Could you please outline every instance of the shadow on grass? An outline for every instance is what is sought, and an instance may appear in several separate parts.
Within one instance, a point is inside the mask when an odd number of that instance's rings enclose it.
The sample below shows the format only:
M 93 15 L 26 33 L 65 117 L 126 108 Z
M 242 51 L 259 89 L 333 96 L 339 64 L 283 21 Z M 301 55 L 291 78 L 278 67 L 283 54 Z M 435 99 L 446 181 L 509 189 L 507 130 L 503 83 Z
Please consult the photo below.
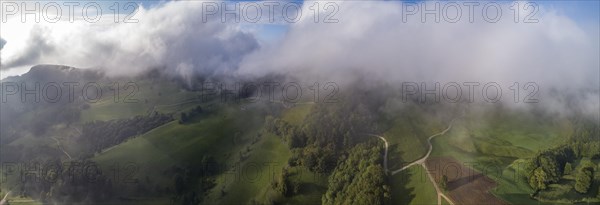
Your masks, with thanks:
M 409 170 L 400 172 L 395 175 L 389 177 L 392 191 L 391 204 L 409 204 L 415 198 L 415 194 L 413 194 L 415 188 L 406 187 L 412 175 Z
M 391 200 L 391 204 L 410 204 L 413 200 L 415 198 L 415 194 L 413 194 L 414 188 L 407 186 L 412 176 L 412 172 L 409 170 L 405 170 L 392 176 L 391 173 L 387 176 L 390 183 L 392 195 Z M 404 162 L 400 159 L 401 153 L 400 150 L 397 155 L 389 155 L 388 162 L 391 165 L 402 165 Z M 390 166 L 390 171 L 395 170 L 401 166 Z M 393 161 L 397 162 L 399 163 L 390 163 Z
M 402 160 L 401 156 L 402 150 L 401 152 L 398 144 L 394 144 L 389 146 L 388 161 L 389 170 L 391 171 L 399 169 L 403 166 L 405 162 Z
M 451 191 L 462 186 L 470 183 L 484 176 L 480 173 L 475 175 L 462 177 L 457 179 L 452 180 L 448 182 L 448 186 L 447 187 L 448 191 Z

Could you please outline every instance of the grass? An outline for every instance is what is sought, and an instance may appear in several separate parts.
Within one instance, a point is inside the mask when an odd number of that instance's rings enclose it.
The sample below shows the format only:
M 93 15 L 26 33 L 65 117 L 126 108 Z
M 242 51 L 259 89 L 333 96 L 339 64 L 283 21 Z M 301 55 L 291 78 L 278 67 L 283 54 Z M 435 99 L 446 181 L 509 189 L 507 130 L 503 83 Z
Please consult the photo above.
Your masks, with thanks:
M 168 81 L 154 82 L 147 80 L 136 82 L 138 88 L 137 92 L 132 93 L 133 87 L 128 90 L 122 88 L 119 94 L 120 98 L 116 99 L 114 91 L 104 93 L 98 102 L 90 103 L 90 109 L 83 110 L 81 116 L 81 122 L 89 122 L 95 120 L 107 120 L 127 118 L 138 115 L 145 115 L 155 106 L 157 106 L 157 111 L 167 112 L 177 110 L 186 104 L 176 105 L 179 103 L 189 101 L 189 99 L 197 99 L 200 94 L 196 92 L 191 92 L 186 90 L 182 90 L 177 84 Z M 138 102 L 124 102 L 125 99 L 134 99 Z M 121 88 L 127 84 L 122 83 Z M 133 95 L 126 98 L 129 94 Z M 107 91 L 111 89 L 106 88 Z
M 252 110 L 241 111 L 234 106 L 224 106 L 219 108 L 216 114 L 208 114 L 195 118 L 191 123 L 179 124 L 177 120 L 154 129 L 149 132 L 120 144 L 94 157 L 93 161 L 97 162 L 105 169 L 109 169 L 116 164 L 123 166 L 132 163 L 138 166 L 138 171 L 135 176 L 140 179 L 147 177 L 153 179 L 153 183 L 168 187 L 172 186 L 171 176 L 164 176 L 165 171 L 176 165 L 199 164 L 202 156 L 211 155 L 221 164 L 228 168 L 238 161 L 238 152 L 248 145 L 257 134 L 262 125 L 261 115 Z
M 395 162 L 401 161 L 404 162 L 410 162 L 415 160 L 423 156 L 427 151 L 427 145 L 425 141 L 421 139 L 413 133 L 406 130 L 411 130 L 409 123 L 400 123 L 406 120 L 397 120 L 401 121 L 395 126 L 384 134 L 384 136 L 390 144 L 389 150 L 390 156 L 389 166 L 393 170 L 401 167 L 401 163 L 392 163 Z M 393 160 L 394 157 L 399 157 L 399 160 Z
M 268 203 L 275 200 L 287 203 L 300 204 L 320 204 L 322 194 L 325 193 L 327 185 L 327 176 L 322 176 L 314 173 L 303 167 L 293 167 L 289 169 L 290 179 L 297 183 L 301 184 L 300 189 L 300 193 L 288 198 L 283 198 L 271 189 L 271 182 L 280 175 L 282 167 L 286 166 L 291 153 L 286 144 L 282 141 L 280 137 L 270 134 L 266 134 L 260 142 L 256 144 L 250 153 L 250 157 L 231 173 L 222 175 L 217 178 L 218 185 L 212 191 L 208 196 L 207 201 L 213 201 L 222 204 L 253 203 Z M 282 115 L 282 119 L 294 125 L 300 126 L 312 108 L 313 104 L 301 104 L 285 110 Z M 255 177 L 243 177 L 248 172 Z M 222 195 L 220 190 L 224 190 L 226 194 Z
M 31 148 L 39 147 L 40 146 L 47 145 L 56 144 L 55 141 L 48 137 L 36 137 L 31 134 L 27 134 L 27 135 L 20 137 L 9 143 L 9 145 L 14 146 L 21 146 Z
M 292 153 L 278 136 L 261 133 L 263 119 L 263 112 L 259 110 L 247 109 L 240 109 L 236 106 L 223 105 L 218 107 L 212 114 L 201 115 L 189 123 L 180 124 L 176 121 L 166 124 L 138 137 L 131 139 L 104 152 L 92 159 L 107 168 L 115 163 L 119 164 L 136 163 L 140 171 L 137 177 L 142 178 L 148 176 L 153 182 L 165 186 L 172 186 L 173 181 L 170 176 L 165 176 L 164 171 L 175 165 L 189 163 L 198 163 L 202 155 L 213 155 L 219 163 L 225 165 L 221 173 L 215 177 L 215 187 L 207 193 L 205 200 L 212 203 L 229 204 L 258 202 L 262 203 L 276 199 L 277 195 L 271 189 L 271 182 L 274 177 L 278 177 Z M 293 114 L 287 116 L 302 116 L 302 112 L 308 112 L 309 106 L 300 106 L 291 109 Z M 290 200 L 309 201 L 316 201 L 309 196 L 300 196 Z M 262 136 L 259 141 L 252 142 L 259 132 Z M 298 180 L 310 182 L 304 175 Z M 147 200 L 139 198 L 139 203 Z M 245 157 L 239 157 L 241 152 Z M 302 119 L 297 117 L 291 119 Z
M 442 198 L 441 204 L 444 205 L 451 205 L 446 199 Z
M 389 143 L 389 166 L 390 170 L 399 169 L 405 164 L 413 161 L 424 156 L 427 151 L 427 138 L 432 135 L 444 129 L 446 125 L 435 115 L 415 107 L 415 108 L 398 113 L 396 117 L 390 121 L 391 126 L 383 135 Z
M 531 112 L 523 112 L 512 110 L 497 109 L 489 112 L 484 112 L 474 111 L 469 113 L 464 119 L 465 127 L 469 130 L 471 135 L 482 137 L 499 139 L 529 150 L 534 151 L 550 148 L 557 144 L 564 142 L 564 138 L 570 135 L 573 131 L 570 123 L 567 119 L 545 116 L 537 116 Z
M 273 178 L 278 176 L 292 153 L 277 135 L 264 134 L 257 143 L 250 142 L 261 131 L 264 112 L 252 109 L 238 109 L 239 104 L 216 106 L 213 114 L 200 115 L 186 125 L 174 121 L 109 149 L 93 158 L 106 170 L 111 170 L 115 164 L 119 166 L 135 163 L 138 167 L 134 177 L 141 179 L 147 176 L 155 183 L 164 186 L 172 186 L 172 178 L 164 174 L 171 166 L 188 163 L 197 163 L 205 155 L 212 155 L 228 169 L 216 177 L 216 186 L 208 194 L 205 202 L 224 204 L 245 204 L 253 202 L 264 203 L 277 199 L 296 204 L 319 204 L 327 186 L 327 176 L 315 177 L 314 173 L 302 167 L 290 168 L 291 180 L 301 184 L 301 193 L 283 200 L 270 189 Z M 499 184 L 491 193 L 514 204 L 544 204 L 529 198 L 532 191 L 520 172 L 523 161 L 517 158 L 527 158 L 537 151 L 562 143 L 563 137 L 572 134 L 570 122 L 560 119 L 542 119 L 529 113 L 500 111 L 482 112 L 475 110 L 456 121 L 453 127 L 448 133 L 433 140 L 434 147 L 432 156 L 449 156 L 466 163 L 474 163 L 471 167 L 495 180 Z M 174 83 L 162 82 L 154 85 L 148 81 L 140 83 L 139 103 L 114 103 L 113 95 L 106 95 L 99 102 L 91 104 L 91 108 L 83 111 L 81 122 L 122 118 L 145 114 L 155 106 L 158 112 L 178 113 L 203 104 L 190 99 L 198 98 L 199 93 L 181 90 Z M 413 161 L 423 156 L 427 150 L 426 138 L 446 128 L 448 121 L 430 112 L 414 107 L 393 115 L 389 121 L 390 127 L 382 134 L 390 143 L 389 164 L 391 170 L 399 169 L 404 163 Z M 438 204 L 435 190 L 421 166 L 414 166 L 392 177 L 392 202 L 402 204 Z M 294 125 L 301 125 L 314 105 L 301 104 L 285 110 L 281 118 Z M 552 185 L 549 190 L 539 193 L 546 198 L 559 197 L 576 197 L 572 189 L 572 180 L 565 179 L 564 183 Z M 56 146 L 52 139 L 26 136 L 12 142 L 11 145 L 41 146 L 45 144 Z M 160 204 L 164 202 L 156 199 L 142 198 L 138 202 L 145 204 L 149 202 Z M 70 147 L 68 140 L 64 140 L 56 132 L 64 147 Z M 245 152 L 249 157 L 240 161 L 239 152 Z M 32 112 L 27 118 L 35 117 Z
M 529 186 L 522 172 L 523 168 L 523 158 L 531 157 L 537 151 L 555 146 L 563 142 L 564 138 L 571 132 L 569 123 L 561 119 L 539 119 L 532 114 L 524 112 L 495 110 L 491 112 L 484 112 L 472 111 L 462 118 L 456 121 L 453 127 L 448 133 L 433 140 L 434 149 L 431 156 L 449 156 L 468 164 L 472 168 L 485 174 L 499 184 L 492 190 L 493 194 L 513 204 L 544 204 L 530 198 L 529 194 L 533 192 Z
M 597 196 L 600 182 L 600 174 L 598 170 L 600 168 L 595 168 L 593 182 L 590 188 L 587 193 L 583 194 L 576 192 L 574 188 L 575 184 L 575 179 L 574 177 L 577 173 L 578 168 L 576 168 L 571 175 L 563 176 L 558 183 L 554 184 L 550 184 L 547 189 L 539 192 L 537 196 L 538 199 L 550 202 L 561 203 L 568 203 L 590 201 L 588 202 L 600 204 L 600 200 Z M 572 163 L 578 166 L 585 162 L 591 162 L 595 164 L 598 164 L 587 158 L 585 158 Z
M 41 205 L 42 203 L 36 201 L 30 198 L 25 198 L 13 197 L 9 197 L 8 200 L 11 205 Z
M 211 192 L 208 196 L 207 201 L 214 202 L 221 204 L 244 204 L 252 201 L 261 202 L 265 202 L 272 199 L 275 195 L 270 187 L 272 180 L 278 177 L 281 173 L 282 167 L 286 165 L 291 153 L 279 137 L 271 134 L 266 134 L 260 142 L 256 144 L 250 154 L 249 158 L 238 165 L 232 170 L 217 177 L 218 184 Z M 225 190 L 225 195 L 222 195 L 221 190 Z
M 7 202 L 8 200 L 9 204 L 23 205 L 41 205 L 42 203 L 36 201 L 28 197 L 26 197 L 22 198 L 15 193 L 15 190 L 12 190 L 11 194 L 7 197 Z M 0 191 L 0 200 L 4 198 L 3 197 L 6 195 L 7 191 L 4 186 L 1 193 Z
M 395 175 L 391 176 L 392 204 L 399 204 L 422 205 L 433 205 L 437 204 L 437 194 L 434 187 L 429 179 L 425 170 L 422 166 L 415 165 Z
M 519 146 L 516 146 L 509 142 L 499 139 L 492 137 L 488 138 L 472 138 L 474 145 L 479 153 L 486 155 L 489 155 L 501 157 L 505 157 L 522 158 L 530 156 L 534 154 L 531 150 L 526 149 Z
M 286 199 L 285 203 L 292 204 L 320 204 L 323 195 L 327 191 L 328 181 L 328 176 L 323 174 L 319 174 L 311 171 L 303 166 L 294 167 L 290 169 L 290 179 L 295 183 L 300 183 L 300 193 L 297 194 L 287 199 Z
M 299 104 L 294 107 L 287 110 L 286 110 L 282 116 L 282 119 L 287 122 L 293 125 L 297 126 L 301 126 L 304 121 L 304 120 L 309 113 L 313 106 L 313 104 Z

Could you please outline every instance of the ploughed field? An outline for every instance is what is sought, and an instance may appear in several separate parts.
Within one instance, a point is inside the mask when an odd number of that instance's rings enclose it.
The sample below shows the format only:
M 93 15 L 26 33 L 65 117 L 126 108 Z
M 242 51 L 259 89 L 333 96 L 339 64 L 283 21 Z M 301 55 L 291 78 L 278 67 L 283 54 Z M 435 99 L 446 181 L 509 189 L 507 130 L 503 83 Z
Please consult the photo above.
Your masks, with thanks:
M 431 174 L 433 174 L 437 184 L 439 184 L 444 174 L 448 179 L 446 193 L 456 205 L 479 205 L 483 204 L 490 205 L 501 205 L 508 204 L 489 192 L 498 185 L 490 178 L 466 166 L 461 162 L 449 157 L 430 157 L 426 162 L 428 168 Z

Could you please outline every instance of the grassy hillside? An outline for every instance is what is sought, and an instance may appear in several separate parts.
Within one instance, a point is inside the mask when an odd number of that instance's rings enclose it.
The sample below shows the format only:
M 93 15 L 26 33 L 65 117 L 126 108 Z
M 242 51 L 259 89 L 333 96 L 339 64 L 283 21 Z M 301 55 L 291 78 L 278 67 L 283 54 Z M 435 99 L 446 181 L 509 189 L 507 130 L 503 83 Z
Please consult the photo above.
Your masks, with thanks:
M 223 204 L 249 203 L 253 202 L 260 203 L 271 201 L 277 196 L 272 190 L 270 186 L 275 177 L 280 175 L 282 167 L 286 165 L 288 159 L 291 154 L 287 147 L 282 142 L 278 136 L 267 134 L 257 143 L 252 147 L 248 158 L 242 162 L 236 165 L 225 173 L 217 177 L 217 186 L 211 192 L 206 200 Z
M 115 163 L 122 164 L 133 162 L 144 172 L 139 172 L 139 177 L 149 177 L 157 184 L 167 187 L 171 186 L 172 179 L 164 176 L 164 172 L 174 166 L 188 164 L 199 164 L 202 156 L 208 155 L 213 156 L 218 162 L 222 162 L 225 167 L 231 166 L 239 161 L 238 151 L 244 149 L 258 133 L 262 123 L 261 116 L 256 110 L 248 110 L 242 111 L 235 106 L 221 106 L 214 113 L 195 118 L 192 122 L 184 124 L 174 121 L 153 130 L 143 135 L 111 148 L 92 159 L 101 165 L 107 167 Z
M 128 83 L 121 83 L 122 90 L 119 91 L 119 98 L 115 98 L 115 91 L 104 93 L 99 101 L 90 104 L 90 108 L 82 111 L 81 122 L 89 122 L 95 120 L 108 120 L 126 118 L 137 115 L 146 115 L 153 111 L 157 111 L 165 113 L 181 111 L 183 109 L 202 103 L 200 92 L 194 92 L 183 89 L 180 85 L 174 82 L 162 80 L 158 81 L 150 79 L 142 79 L 135 82 L 135 86 L 126 87 Z M 105 87 L 103 90 L 110 91 L 111 87 Z
M 572 132 L 568 121 L 559 119 L 538 118 L 530 112 L 523 112 L 503 110 L 484 112 L 475 108 L 467 112 L 465 116 L 457 120 L 451 130 L 445 135 L 433 140 L 434 148 L 432 156 L 450 156 L 463 162 L 496 181 L 499 185 L 493 190 L 494 194 L 511 203 L 520 204 L 539 203 L 530 198 L 529 194 L 534 192 L 523 178 L 523 167 L 521 158 L 533 157 L 536 152 L 561 144 L 565 141 L 565 136 Z
M 387 115 L 395 116 L 389 122 L 390 128 L 383 133 L 389 144 L 389 169 L 392 170 L 399 169 L 404 165 L 424 156 L 427 151 L 427 138 L 432 135 L 443 130 L 446 126 L 443 118 L 436 115 L 436 112 L 429 112 L 418 106 L 414 105 L 408 105 L 409 107 L 395 113 L 387 113 Z

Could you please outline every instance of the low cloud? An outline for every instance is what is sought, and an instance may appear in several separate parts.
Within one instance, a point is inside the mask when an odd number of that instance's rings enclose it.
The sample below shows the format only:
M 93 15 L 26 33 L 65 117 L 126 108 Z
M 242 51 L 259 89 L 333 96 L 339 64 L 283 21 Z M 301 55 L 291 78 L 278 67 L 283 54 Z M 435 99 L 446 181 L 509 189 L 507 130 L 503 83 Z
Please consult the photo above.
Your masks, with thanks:
M 541 7 L 536 15 L 539 23 L 515 23 L 510 8 L 511 2 L 501 3 L 504 16 L 496 23 L 486 22 L 481 15 L 481 8 L 486 2 L 480 2 L 479 10 L 475 9 L 474 22 L 470 22 L 464 7 L 462 19 L 454 24 L 443 20 L 436 24 L 433 14 L 423 23 L 419 14 L 411 16 L 403 23 L 403 2 L 393 1 L 377 2 L 339 1 L 338 23 L 314 23 L 312 16 L 303 16 L 300 22 L 290 25 L 290 30 L 278 46 L 265 48 L 246 57 L 238 72 L 243 75 L 261 75 L 273 72 L 299 76 L 304 78 L 335 81 L 342 85 L 363 82 L 356 79 L 370 78 L 371 82 L 383 82 L 401 88 L 400 82 L 427 82 L 433 87 L 433 82 L 459 82 L 478 82 L 482 84 L 495 81 L 503 87 L 503 101 L 512 102 L 514 93 L 508 88 L 515 82 L 519 82 L 521 87 L 528 82 L 537 83 L 540 103 L 558 112 L 572 106 L 581 108 L 580 112 L 597 115 L 599 111 L 598 94 L 600 71 L 598 25 L 586 28 L 556 11 Z M 557 90 L 563 93 L 584 91 L 584 94 L 570 95 L 575 98 L 568 104 L 549 94 L 549 90 Z M 522 98 L 529 93 L 520 89 Z M 427 2 L 428 8 L 433 8 L 434 2 Z M 309 10 L 311 5 L 305 5 L 303 10 Z
M 241 73 L 257 75 L 274 72 L 315 76 L 323 76 L 342 81 L 362 75 L 368 75 L 391 82 L 406 81 L 458 81 L 535 82 L 546 85 L 565 86 L 578 86 L 583 85 L 598 86 L 598 36 L 583 29 L 568 17 L 559 15 L 556 11 L 541 9 L 537 16 L 539 23 L 515 23 L 509 11 L 510 2 L 502 4 L 505 15 L 498 23 L 487 23 L 475 12 L 475 22 L 469 23 L 466 14 L 458 23 L 450 23 L 443 20 L 439 23 L 433 22 L 433 15 L 428 16 L 426 23 L 422 23 L 419 15 L 410 17 L 407 22 L 402 22 L 402 2 L 367 2 L 345 1 L 339 3 L 338 23 L 314 23 L 311 15 L 305 16 L 298 24 L 292 24 L 289 32 L 279 46 L 263 49 L 248 56 L 242 64 Z M 303 9 L 308 10 L 310 5 L 305 5 Z
M 12 42 L 4 48 L 2 55 L 3 62 L 2 70 L 11 69 L 21 66 L 45 63 L 50 64 L 63 64 L 82 68 L 97 67 L 106 69 L 107 73 L 113 75 L 133 75 L 150 68 L 165 67 L 170 72 L 178 72 L 186 75 L 198 72 L 209 73 L 221 73 L 230 72 L 236 68 L 244 55 L 258 48 L 258 43 L 252 34 L 242 31 L 238 25 L 214 21 L 202 22 L 201 3 L 192 1 L 166 2 L 150 9 L 140 7 L 135 17 L 140 22 L 136 23 L 114 23 L 110 17 L 107 22 L 100 22 L 91 24 L 81 20 L 72 23 L 68 22 L 29 24 L 20 23 L 18 18 L 3 25 L 2 35 Z M 24 31 L 29 31 L 26 38 L 21 37 Z
M 539 86 L 541 103 L 567 105 L 562 100 L 544 101 L 550 90 L 565 92 L 588 90 L 582 95 L 580 107 L 598 112 L 598 92 L 600 71 L 598 25 L 582 25 L 557 10 L 541 7 L 535 16 L 539 23 L 514 23 L 509 1 L 501 3 L 503 15 L 500 21 L 492 24 L 483 20 L 481 9 L 486 2 L 481 2 L 474 15 L 474 22 L 470 22 L 464 7 L 461 20 L 453 24 L 443 19 L 438 24 L 430 14 L 423 24 L 420 15 L 413 15 L 403 22 L 403 1 L 338 1 L 337 23 L 314 22 L 313 4 L 302 4 L 302 16 L 298 22 L 288 24 L 288 31 L 281 39 L 261 48 L 255 34 L 241 29 L 245 24 L 221 23 L 219 14 L 211 17 L 216 18 L 203 23 L 202 4 L 196 1 L 172 1 L 150 8 L 140 8 L 136 16 L 140 23 L 115 23 L 111 21 L 91 24 L 80 21 L 75 23 L 61 22 L 54 24 L 25 24 L 15 21 L 3 24 L 2 37 L 10 42 L 2 50 L 2 69 L 9 69 L 30 64 L 63 64 L 78 67 L 100 67 L 115 75 L 133 75 L 150 68 L 163 67 L 168 71 L 183 75 L 232 73 L 243 76 L 261 76 L 277 73 L 323 82 L 334 81 L 341 85 L 354 83 L 363 78 L 395 85 L 400 82 L 481 82 L 497 82 L 506 89 L 514 83 L 536 82 Z M 321 6 L 321 19 L 330 12 Z M 425 2 L 430 7 L 437 2 Z M 520 10 L 523 18 L 527 11 Z M 25 36 L 22 31 L 29 31 Z
M 42 27 L 34 27 L 30 30 L 29 37 L 27 40 L 28 43 L 22 48 L 22 52 L 18 55 L 11 58 L 7 61 L 2 64 L 2 68 L 10 68 L 22 66 L 35 64 L 39 62 L 44 56 L 53 56 L 55 47 L 48 41 L 47 36 L 43 35 L 49 31 Z M 1 43 L 3 48 L 4 43 Z

